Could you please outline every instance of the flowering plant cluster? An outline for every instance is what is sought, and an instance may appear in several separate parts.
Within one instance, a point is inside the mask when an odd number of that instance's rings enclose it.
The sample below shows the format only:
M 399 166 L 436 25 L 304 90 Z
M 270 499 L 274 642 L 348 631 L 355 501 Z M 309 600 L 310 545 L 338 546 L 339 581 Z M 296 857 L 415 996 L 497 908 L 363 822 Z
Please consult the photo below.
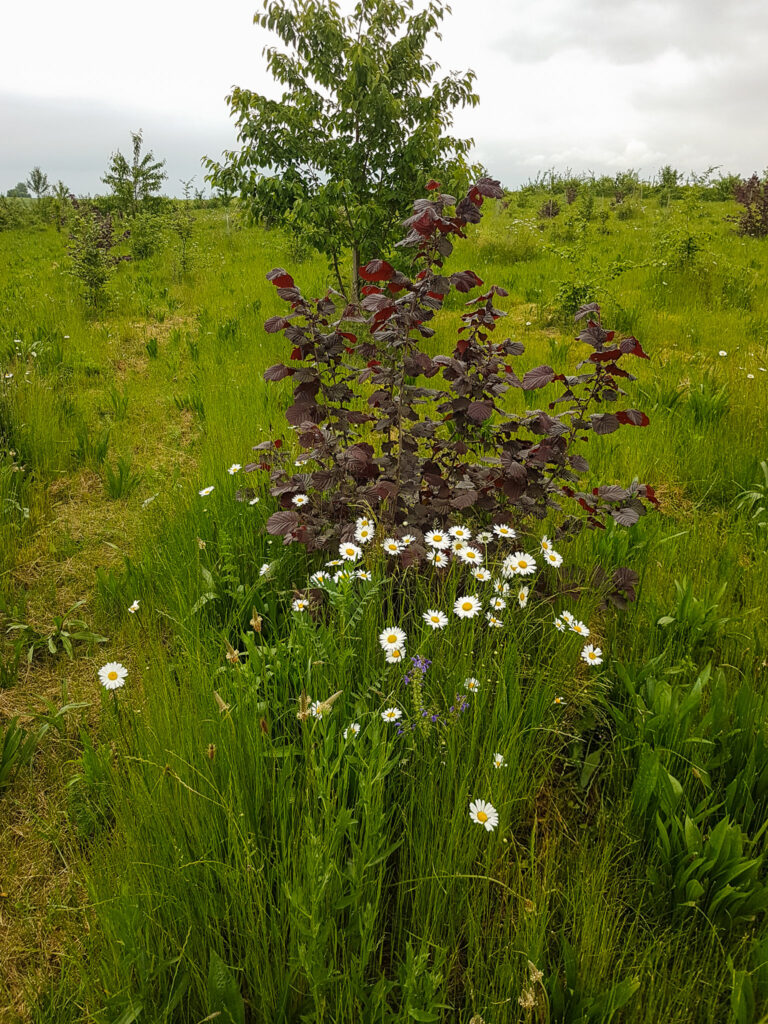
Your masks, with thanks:
M 619 339 L 602 325 L 597 304 L 582 307 L 576 319 L 585 322 L 578 338 L 593 350 L 569 377 L 543 364 L 518 375 L 509 361 L 524 354 L 523 344 L 494 334 L 504 313 L 494 303 L 508 293 L 494 284 L 466 304 L 452 354 L 429 355 L 420 345 L 436 333 L 430 324 L 452 291 L 466 293 L 485 284 L 471 269 L 443 274 L 443 264 L 453 251 L 452 238 L 465 238 L 467 225 L 481 221 L 483 200 L 503 195 L 497 180 L 482 178 L 459 200 L 441 193 L 437 182 L 429 182 L 430 197 L 416 201 L 401 247 L 412 249 L 415 272 L 411 278 L 385 260 L 373 260 L 359 271 L 365 283 L 361 304 L 338 309 L 334 292 L 313 300 L 305 298 L 291 275 L 280 267 L 266 275 L 290 309 L 285 315 L 271 317 L 264 326 L 268 333 L 282 332 L 291 346 L 289 362 L 273 365 L 264 374 L 266 381 L 292 380 L 294 397 L 285 414 L 304 452 L 296 462 L 280 439 L 257 444 L 258 458 L 244 470 L 271 470 L 272 492 L 281 507 L 268 521 L 268 531 L 317 551 L 354 538 L 348 519 L 348 507 L 369 508 L 389 530 L 409 523 L 415 540 L 399 553 L 403 564 L 421 563 L 428 555 L 425 530 L 460 510 L 495 523 L 545 517 L 551 509 L 570 508 L 562 528 L 600 527 L 609 515 L 622 525 L 632 525 L 647 511 L 643 499 L 656 503 L 652 487 L 634 482 L 629 487 L 607 486 L 579 492 L 577 483 L 590 467 L 575 447 L 592 433 L 603 436 L 625 426 L 646 426 L 649 418 L 637 409 L 605 410 L 624 394 L 619 382 L 634 379 L 619 363 L 626 356 L 648 358 L 635 337 Z M 561 393 L 542 408 L 513 414 L 502 403 L 510 388 L 530 392 L 559 384 Z M 440 373 L 442 386 L 427 386 Z

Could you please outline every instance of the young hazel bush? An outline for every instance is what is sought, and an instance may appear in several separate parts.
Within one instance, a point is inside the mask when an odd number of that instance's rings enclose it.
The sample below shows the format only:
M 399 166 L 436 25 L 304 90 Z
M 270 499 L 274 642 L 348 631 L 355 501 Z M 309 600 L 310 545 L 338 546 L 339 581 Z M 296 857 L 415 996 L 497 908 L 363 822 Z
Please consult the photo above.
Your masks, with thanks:
M 371 261 L 359 273 L 366 283 L 360 305 L 347 305 L 338 316 L 332 292 L 319 299 L 306 300 L 290 274 L 280 268 L 266 275 L 290 307 L 288 315 L 271 317 L 264 326 L 268 333 L 282 332 L 291 345 L 290 361 L 298 365 L 274 364 L 264 374 L 266 381 L 294 380 L 293 402 L 285 413 L 305 453 L 296 465 L 280 439 L 256 445 L 260 458 L 244 469 L 272 470 L 272 491 L 282 508 L 268 519 L 268 531 L 317 551 L 353 537 L 348 508 L 370 509 L 388 536 L 407 524 L 418 540 L 399 554 L 404 565 L 422 562 L 426 555 L 423 532 L 458 511 L 478 514 L 490 523 L 546 517 L 550 510 L 563 511 L 565 499 L 576 506 L 559 527 L 562 533 L 601 525 L 608 514 L 622 525 L 633 525 L 647 510 L 641 498 L 656 504 L 653 488 L 635 481 L 628 487 L 604 486 L 587 493 L 575 489 L 589 463 L 574 449 L 592 433 L 605 435 L 625 426 L 647 426 L 648 416 L 635 409 L 604 411 L 624 394 L 618 381 L 635 378 L 618 364 L 625 355 L 648 358 L 634 336 L 616 342 L 614 332 L 603 329 L 597 303 L 580 308 L 575 320 L 587 322 L 578 337 L 593 350 L 570 377 L 541 364 L 518 376 L 509 361 L 523 354 L 525 346 L 508 338 L 496 341 L 493 332 L 504 313 L 493 303 L 507 291 L 494 285 L 466 304 L 452 354 L 431 356 L 419 346 L 436 333 L 429 325 L 453 290 L 465 294 L 484 283 L 471 269 L 443 275 L 443 264 L 453 251 L 451 236 L 464 239 L 467 226 L 481 221 L 483 200 L 504 195 L 498 182 L 484 176 L 459 200 L 441 193 L 435 180 L 426 186 L 433 195 L 416 201 L 399 246 L 413 251 L 414 275 L 412 279 L 381 258 Z M 510 413 L 500 403 L 508 390 L 536 391 L 557 382 L 563 390 L 544 410 Z M 431 388 L 423 382 L 440 374 L 444 386 Z

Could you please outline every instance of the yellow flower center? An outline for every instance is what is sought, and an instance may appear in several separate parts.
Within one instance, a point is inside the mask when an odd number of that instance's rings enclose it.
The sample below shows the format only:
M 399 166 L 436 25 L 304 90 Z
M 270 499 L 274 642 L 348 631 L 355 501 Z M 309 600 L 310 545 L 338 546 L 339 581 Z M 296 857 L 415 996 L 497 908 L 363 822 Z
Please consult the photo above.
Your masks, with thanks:
M 387 638 L 388 642 L 391 643 L 396 643 L 397 641 L 397 636 L 394 634 L 389 634 Z
M 401 653 L 399 649 L 395 649 L 392 653 L 392 657 L 397 658 L 401 656 Z
M 118 673 L 113 670 L 108 673 L 108 679 L 112 681 L 116 680 L 118 677 Z
M 471 610 L 473 606 L 472 602 L 468 602 L 463 602 L 462 606 L 462 610 L 467 611 Z
M 521 568 L 526 568 L 528 563 L 524 560 L 519 560 L 517 565 Z
M 484 824 L 488 819 L 488 815 L 483 811 L 479 811 L 477 814 L 477 819 L 479 822 Z

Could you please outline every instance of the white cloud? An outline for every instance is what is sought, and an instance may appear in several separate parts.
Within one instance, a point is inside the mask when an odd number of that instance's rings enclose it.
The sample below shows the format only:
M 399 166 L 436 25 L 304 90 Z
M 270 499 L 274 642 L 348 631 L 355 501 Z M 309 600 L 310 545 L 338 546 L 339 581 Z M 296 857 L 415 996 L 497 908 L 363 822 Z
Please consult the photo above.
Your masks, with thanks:
M 624 0 L 453 0 L 453 14 L 443 23 L 443 41 L 430 48 L 445 70 L 475 68 L 480 107 L 456 113 L 456 133 L 475 138 L 477 158 L 509 185 L 550 166 L 599 171 L 634 166 L 649 175 L 667 161 L 684 170 L 717 164 L 746 174 L 768 163 L 761 130 L 768 93 L 768 7 L 760 0 Z M 201 183 L 200 159 L 235 143 L 225 97 L 233 84 L 275 94 L 260 51 L 268 38 L 251 24 L 257 0 L 220 0 L 215 9 L 199 0 L 132 0 L 130 7 L 96 0 L 70 0 L 68 6 L 44 0 L 35 5 L 12 5 L 3 15 L 3 37 L 9 41 L 0 64 L 0 131 L 6 144 L 0 154 L 0 190 L 11 186 L 36 163 L 80 191 L 96 191 L 111 150 L 129 147 L 129 130 L 143 127 L 148 145 L 168 160 L 170 184 L 194 174 Z

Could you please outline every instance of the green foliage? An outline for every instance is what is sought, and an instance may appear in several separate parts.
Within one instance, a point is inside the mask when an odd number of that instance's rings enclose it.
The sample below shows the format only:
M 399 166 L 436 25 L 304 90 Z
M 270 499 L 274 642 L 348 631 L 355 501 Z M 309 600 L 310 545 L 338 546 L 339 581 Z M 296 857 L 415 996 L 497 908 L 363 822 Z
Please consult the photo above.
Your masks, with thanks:
M 426 54 L 425 46 L 450 9 L 440 0 L 432 0 L 417 14 L 408 0 L 357 0 L 353 12 L 345 17 L 335 4 L 294 0 L 265 0 L 264 12 L 254 15 L 256 24 L 275 33 L 287 49 L 270 46 L 265 51 L 267 68 L 284 90 L 278 101 L 238 87 L 227 97 L 243 148 L 226 153 L 222 164 L 208 159 L 209 179 L 215 187 L 238 193 L 253 218 L 286 226 L 301 235 L 332 261 L 342 293 L 349 291 L 340 266 L 347 248 L 353 253 L 352 288 L 357 291 L 357 267 L 377 254 L 386 254 L 399 236 L 399 222 L 405 217 L 415 194 L 432 175 L 439 175 L 447 189 L 466 187 L 464 160 L 471 142 L 446 136 L 455 106 L 476 105 L 472 72 L 436 78 L 438 64 Z
M 72 454 L 76 464 L 85 465 L 95 469 L 99 468 L 105 461 L 109 448 L 111 433 L 111 427 L 106 427 L 98 433 L 92 431 L 86 423 L 81 423 L 76 429 L 76 444 Z
M 656 845 L 657 861 L 649 868 L 649 878 L 658 895 L 675 914 L 691 908 L 699 908 L 710 922 L 727 929 L 745 920 L 753 920 L 762 911 L 768 909 L 768 887 L 763 880 L 763 856 L 751 857 L 745 847 L 745 839 L 740 828 L 724 817 L 704 833 L 694 819 L 686 815 L 682 819 L 676 815 L 666 818 L 659 814 L 656 820 L 657 834 Z
M 714 425 L 720 422 L 728 413 L 730 402 L 729 392 L 726 384 L 718 384 L 714 377 L 707 375 L 695 386 L 690 388 L 688 395 L 687 407 L 696 425 L 702 427 Z
M 626 978 L 617 982 L 604 991 L 596 994 L 589 994 L 589 983 L 580 967 L 576 952 L 562 933 L 559 938 L 559 949 L 562 959 L 563 973 L 554 972 L 545 979 L 551 1019 L 567 1024 L 599 1024 L 612 1019 L 616 1013 L 627 1006 L 641 987 L 640 979 Z
M 155 211 L 147 210 L 140 210 L 131 218 L 129 227 L 130 237 L 129 245 L 132 258 L 139 261 L 146 260 L 156 253 L 162 244 L 164 227 L 164 218 Z
M 29 190 L 26 183 L 22 182 L 18 182 L 14 187 L 8 190 L 6 194 L 8 198 L 30 198 Z
M 114 468 L 106 462 L 104 469 L 104 485 L 107 495 L 114 500 L 128 497 L 140 484 L 143 478 L 141 474 L 132 472 L 132 460 L 130 456 L 118 457 Z
M 20 727 L 17 718 L 12 718 L 1 727 L 0 738 L 0 795 L 12 784 L 20 769 L 29 764 L 37 747 L 39 736 Z
M 81 284 L 87 304 L 94 308 L 102 308 L 107 302 L 107 286 L 121 258 L 112 251 L 119 241 L 114 235 L 111 217 L 103 214 L 92 204 L 85 202 L 74 204 L 69 223 L 69 240 L 67 248 L 70 274 Z
M 30 192 L 34 194 L 38 199 L 48 194 L 51 188 L 47 175 L 36 165 L 32 170 L 26 182 L 26 185 Z
M 245 1024 L 245 1007 L 236 978 L 216 952 L 212 951 L 210 955 L 208 977 L 208 1010 L 211 1015 L 215 1015 L 226 1024 Z
M 768 529 L 768 461 L 762 460 L 759 465 L 761 475 L 752 486 L 740 490 L 734 501 L 734 505 L 738 512 L 747 517 L 754 528 L 759 529 Z
M 107 638 L 93 631 L 84 620 L 73 617 L 73 613 L 86 603 L 82 600 L 75 603 L 63 615 L 54 615 L 51 628 L 41 630 L 29 623 L 16 621 L 8 625 L 6 632 L 15 634 L 20 644 L 27 647 L 27 660 L 30 664 L 38 652 L 55 655 L 63 651 L 71 661 L 74 657 L 74 643 L 90 644 L 107 642 Z
M 108 170 L 101 179 L 112 191 L 112 201 L 116 210 L 125 216 L 136 217 L 141 207 L 150 204 L 155 199 L 160 188 L 167 175 L 163 169 L 165 161 L 156 161 L 153 152 L 149 151 L 142 155 L 143 136 L 140 130 L 131 133 L 132 145 L 132 158 L 130 163 L 119 150 L 112 154 Z
M 690 579 L 674 580 L 675 594 L 675 606 L 671 612 L 658 618 L 657 625 L 674 631 L 679 644 L 697 650 L 710 649 L 729 624 L 731 618 L 720 613 L 719 608 L 726 590 L 728 583 L 724 583 L 715 591 L 702 597 L 697 597 L 694 592 L 694 584 Z

